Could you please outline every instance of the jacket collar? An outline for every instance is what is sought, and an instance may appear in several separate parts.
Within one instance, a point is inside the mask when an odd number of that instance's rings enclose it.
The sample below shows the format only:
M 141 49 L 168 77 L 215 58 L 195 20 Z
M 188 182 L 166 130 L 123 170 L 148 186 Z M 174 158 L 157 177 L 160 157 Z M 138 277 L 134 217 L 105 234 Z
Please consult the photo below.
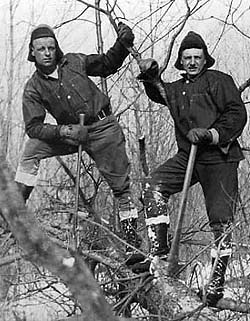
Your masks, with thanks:
M 63 67 L 68 61 L 67 57 L 64 56 L 60 61 L 58 64 L 59 68 Z

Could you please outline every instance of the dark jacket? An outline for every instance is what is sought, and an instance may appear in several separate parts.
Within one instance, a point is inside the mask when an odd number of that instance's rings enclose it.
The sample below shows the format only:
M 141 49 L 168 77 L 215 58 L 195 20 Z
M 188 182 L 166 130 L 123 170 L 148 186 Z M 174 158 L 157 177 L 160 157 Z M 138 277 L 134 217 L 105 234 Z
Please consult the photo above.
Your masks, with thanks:
M 193 80 L 188 80 L 184 74 L 183 78 L 171 83 L 163 83 L 167 97 L 167 102 L 163 99 L 158 90 L 154 85 L 146 82 L 144 84 L 148 97 L 154 101 L 168 106 L 174 121 L 177 144 L 179 150 L 189 151 L 190 144 L 186 137 L 189 130 L 196 127 L 207 128 L 215 128 L 219 134 L 219 145 L 213 145 L 199 146 L 197 157 L 197 161 L 208 163 L 218 163 L 226 161 L 238 161 L 244 158 L 237 139 L 241 134 L 246 123 L 247 117 L 246 110 L 237 88 L 231 76 L 215 70 L 208 70 L 206 69 Z
M 116 72 L 121 65 L 128 54 L 127 49 L 117 40 L 112 48 L 110 48 L 106 54 L 96 54 L 86 55 L 79 53 L 69 53 L 64 56 L 58 65 L 58 70 L 59 80 L 43 74 L 38 70 L 36 70 L 25 86 L 23 97 L 23 114 L 26 132 L 29 137 L 52 141 L 59 138 L 58 125 L 47 124 L 44 122 L 47 110 L 56 120 L 58 124 L 74 124 L 79 123 L 79 114 L 84 112 L 86 123 L 90 122 L 102 108 L 109 106 L 110 102 L 108 97 L 102 93 L 92 80 L 87 76 L 97 76 L 106 77 Z

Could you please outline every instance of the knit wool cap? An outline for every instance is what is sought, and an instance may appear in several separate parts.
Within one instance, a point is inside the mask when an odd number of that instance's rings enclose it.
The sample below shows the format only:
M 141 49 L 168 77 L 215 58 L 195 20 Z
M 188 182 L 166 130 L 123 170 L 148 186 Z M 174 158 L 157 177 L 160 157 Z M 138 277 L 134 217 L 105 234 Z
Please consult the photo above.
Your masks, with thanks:
M 206 63 L 206 67 L 208 68 L 212 66 L 215 62 L 214 58 L 213 57 L 209 55 L 206 44 L 200 35 L 192 31 L 190 31 L 184 38 L 182 42 L 181 43 L 178 53 L 178 57 L 175 63 L 175 67 L 180 70 L 183 70 L 183 66 L 181 63 L 181 59 L 182 53 L 185 49 L 189 49 L 194 48 L 203 49 L 205 55 Z
M 48 25 L 44 24 L 40 24 L 32 31 L 31 36 L 30 42 L 29 44 L 29 48 L 28 61 L 35 62 L 35 58 L 32 54 L 32 46 L 33 40 L 40 38 L 47 37 L 51 37 L 55 39 L 56 48 L 56 52 L 57 62 L 60 61 L 63 56 L 63 53 L 59 46 L 59 45 L 54 32 L 52 28 Z

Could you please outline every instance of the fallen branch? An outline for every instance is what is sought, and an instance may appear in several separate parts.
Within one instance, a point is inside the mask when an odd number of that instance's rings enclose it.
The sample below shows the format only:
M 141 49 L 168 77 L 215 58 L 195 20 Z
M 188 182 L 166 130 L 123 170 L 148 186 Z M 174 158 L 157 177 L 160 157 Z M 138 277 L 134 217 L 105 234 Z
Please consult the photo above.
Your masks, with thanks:
M 113 312 L 110 306 L 106 301 L 101 291 L 92 274 L 87 267 L 83 259 L 78 254 L 72 254 L 68 251 L 57 246 L 47 235 L 41 228 L 39 223 L 34 216 L 25 206 L 21 195 L 18 190 L 11 173 L 6 163 L 5 159 L 1 159 L 0 176 L 0 210 L 2 215 L 8 223 L 11 231 L 21 247 L 24 251 L 27 259 L 33 263 L 40 265 L 47 269 L 54 275 L 58 276 L 61 280 L 68 288 L 77 301 L 81 308 L 82 313 L 78 320 L 85 321 L 119 321 L 118 317 L 114 316 Z

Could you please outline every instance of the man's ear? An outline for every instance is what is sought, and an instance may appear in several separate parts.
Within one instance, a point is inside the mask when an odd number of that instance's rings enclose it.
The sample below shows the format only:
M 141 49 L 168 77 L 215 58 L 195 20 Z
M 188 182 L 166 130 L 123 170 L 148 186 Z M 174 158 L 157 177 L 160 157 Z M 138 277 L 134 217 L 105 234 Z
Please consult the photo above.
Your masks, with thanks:
M 31 54 L 34 58 L 35 55 L 34 52 L 34 48 L 35 47 L 31 46 Z

